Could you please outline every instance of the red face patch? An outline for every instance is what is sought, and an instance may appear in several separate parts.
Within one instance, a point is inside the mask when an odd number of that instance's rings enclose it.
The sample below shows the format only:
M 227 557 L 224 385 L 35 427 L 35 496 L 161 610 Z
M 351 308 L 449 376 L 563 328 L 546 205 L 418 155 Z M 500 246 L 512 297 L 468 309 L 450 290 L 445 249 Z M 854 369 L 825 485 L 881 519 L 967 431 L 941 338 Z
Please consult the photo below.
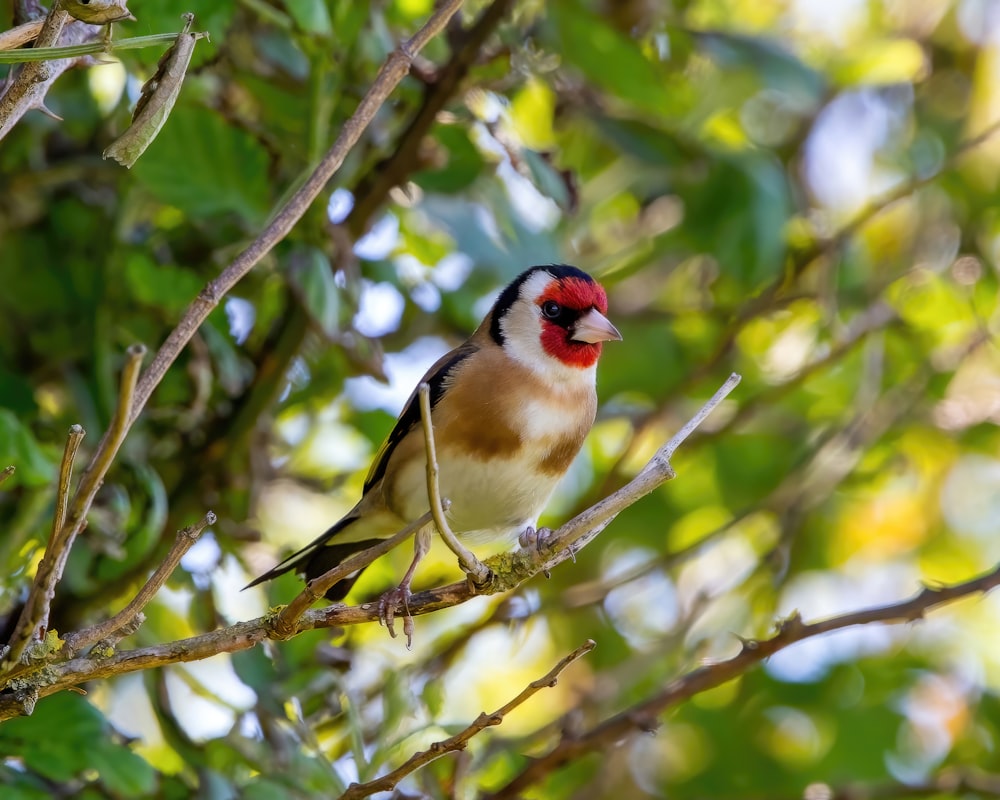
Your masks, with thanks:
M 606 292 L 600 284 L 579 278 L 572 277 L 559 280 L 553 280 L 538 299 L 537 304 L 541 306 L 550 301 L 554 301 L 564 308 L 583 314 L 594 308 L 603 314 L 607 313 L 607 299 Z M 568 366 L 584 369 L 591 367 L 596 363 L 602 352 L 602 342 L 590 343 L 570 340 L 570 332 L 556 321 L 542 318 L 541 342 L 545 351 Z

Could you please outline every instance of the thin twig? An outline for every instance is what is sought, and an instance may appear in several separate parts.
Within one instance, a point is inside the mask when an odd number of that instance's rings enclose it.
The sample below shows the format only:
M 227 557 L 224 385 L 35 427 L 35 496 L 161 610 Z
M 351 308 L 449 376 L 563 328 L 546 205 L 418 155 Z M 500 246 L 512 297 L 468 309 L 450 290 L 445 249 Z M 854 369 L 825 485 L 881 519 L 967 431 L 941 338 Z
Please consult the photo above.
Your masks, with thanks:
M 429 504 L 435 524 L 442 538 L 458 559 L 460 566 L 475 586 L 483 586 L 489 581 L 491 573 L 489 569 L 470 551 L 461 544 L 448 524 L 442 502 L 439 481 L 439 471 L 431 416 L 430 385 L 423 381 L 418 388 L 419 399 L 426 454 L 426 480 Z
M 0 471 L 0 485 L 1 485 L 16 472 L 16 467 L 13 465 L 9 465 L 1 470 Z
M 173 546 L 167 556 L 132 600 L 120 612 L 105 621 L 66 637 L 64 647 L 71 653 L 76 653 L 95 643 L 106 639 L 132 623 L 164 584 L 176 568 L 184 555 L 195 543 L 205 529 L 216 523 L 216 515 L 210 510 L 197 524 L 178 530 Z
M 554 687 L 557 683 L 559 675 L 570 665 L 594 649 L 595 643 L 592 639 L 587 641 L 560 661 L 545 676 L 532 682 L 514 698 L 491 714 L 481 713 L 478 718 L 462 731 L 444 740 L 432 743 L 428 749 L 414 754 L 400 766 L 382 777 L 362 784 L 353 783 L 337 800 L 361 800 L 378 792 L 392 790 L 403 778 L 448 752 L 464 750 L 467 744 L 473 737 L 487 728 L 501 724 L 507 715 L 542 689 Z
M 271 627 L 275 638 L 283 639 L 294 635 L 298 630 L 298 622 L 302 616 L 316 601 L 320 600 L 331 587 L 356 571 L 364 568 L 414 534 L 432 521 L 432 515 L 428 512 L 391 537 L 381 541 L 377 544 L 360 552 L 318 577 L 308 582 L 302 592 L 280 611 L 274 619 Z
M 41 632 L 48 626 L 49 612 L 56 586 L 62 573 L 59 567 L 61 553 L 70 545 L 63 535 L 63 531 L 74 462 L 85 432 L 81 425 L 75 424 L 70 428 L 60 466 L 53 523 L 45 553 L 39 564 L 27 598 L 0 668 L 0 674 L 8 673 L 17 667 L 28 645 L 33 639 L 41 637 Z
M 70 429 L 60 468 L 56 496 L 56 503 L 50 537 L 50 549 L 47 554 L 51 559 L 56 553 L 66 520 L 70 497 L 72 470 L 80 444 L 85 435 L 85 430 L 79 424 L 74 424 Z
M 127 349 L 119 387 L 118 405 L 111 423 L 82 477 L 73 501 L 68 523 L 71 529 L 70 538 L 78 533 L 98 491 L 123 441 L 131 423 L 136 387 L 142 361 L 147 349 L 142 344 L 134 344 Z

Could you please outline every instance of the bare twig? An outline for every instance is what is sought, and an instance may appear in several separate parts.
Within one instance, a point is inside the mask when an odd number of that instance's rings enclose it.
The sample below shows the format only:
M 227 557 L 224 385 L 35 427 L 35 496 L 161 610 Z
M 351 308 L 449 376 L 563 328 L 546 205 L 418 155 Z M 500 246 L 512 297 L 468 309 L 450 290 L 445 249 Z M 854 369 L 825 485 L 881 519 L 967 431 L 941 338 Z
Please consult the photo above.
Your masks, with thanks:
M 48 625 L 49 611 L 55 590 L 62 573 L 59 567 L 61 556 L 70 543 L 66 541 L 63 532 L 74 462 L 85 431 L 80 425 L 75 424 L 70 428 L 60 467 L 53 524 L 45 554 L 39 564 L 27 598 L 0 668 L 0 674 L 9 672 L 17 667 L 29 643 L 41 634 Z
M 354 572 L 363 568 L 404 541 L 432 521 L 432 515 L 428 512 L 393 536 L 353 556 L 322 575 L 308 582 L 302 592 L 275 616 L 271 626 L 274 637 L 281 639 L 290 637 L 298 631 L 298 621 L 311 605 L 322 598 L 331 587 Z
M 491 714 L 481 713 L 477 719 L 462 731 L 447 739 L 432 743 L 428 749 L 414 754 L 400 766 L 382 777 L 362 784 L 354 783 L 337 800 L 361 800 L 378 792 L 392 790 L 403 778 L 448 752 L 464 750 L 467 744 L 473 737 L 487 728 L 501 724 L 507 715 L 543 688 L 550 688 L 556 685 L 559 675 L 570 665 L 595 648 L 594 640 L 587 640 L 584 644 L 559 661 L 545 676 L 532 682 L 514 698 Z
M 547 754 L 535 759 L 512 781 L 488 797 L 492 800 L 520 797 L 524 790 L 565 764 L 585 754 L 609 745 L 631 734 L 655 726 L 658 715 L 695 695 L 720 685 L 742 674 L 772 655 L 800 641 L 844 628 L 877 623 L 891 624 L 913 622 L 924 618 L 929 610 L 976 593 L 985 593 L 1000 585 L 1000 565 L 988 573 L 961 583 L 933 588 L 926 586 L 912 598 L 898 603 L 853 612 L 812 623 L 804 623 L 797 613 L 779 623 L 776 635 L 766 640 L 743 640 L 739 653 L 729 659 L 700 667 L 669 683 L 662 691 L 623 711 L 588 731 L 563 740 Z
M 198 523 L 178 531 L 174 544 L 167 556 L 132 600 L 118 613 L 105 621 L 66 637 L 64 647 L 71 653 L 75 653 L 120 631 L 138 618 L 144 608 L 156 594 L 176 568 L 184 555 L 195 543 L 206 528 L 216 522 L 216 515 L 210 511 Z
M 108 430 L 99 444 L 81 480 L 74 498 L 68 524 L 72 529 L 80 527 L 121 445 L 130 426 L 137 382 L 142 360 L 146 353 L 146 348 L 139 343 L 128 347 L 119 386 L 118 406 Z M 71 535 L 75 536 L 79 531 L 74 529 Z
M 0 471 L 0 485 L 1 485 L 16 472 L 16 467 L 13 465 L 9 465 L 1 470 Z
M 439 471 L 431 416 L 430 385 L 424 382 L 419 385 L 418 390 L 422 426 L 424 435 L 426 455 L 426 478 L 428 499 L 435 524 L 442 538 L 458 559 L 460 566 L 475 586 L 482 586 L 490 580 L 490 570 L 480 560 L 459 542 L 447 521 L 442 502 L 439 481 Z

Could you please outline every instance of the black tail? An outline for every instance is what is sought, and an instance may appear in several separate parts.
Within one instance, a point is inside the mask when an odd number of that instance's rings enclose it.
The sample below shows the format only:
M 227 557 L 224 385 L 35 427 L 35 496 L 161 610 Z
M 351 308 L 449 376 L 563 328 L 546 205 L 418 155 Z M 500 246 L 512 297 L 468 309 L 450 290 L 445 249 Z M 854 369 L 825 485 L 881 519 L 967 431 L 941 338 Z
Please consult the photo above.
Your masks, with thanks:
M 313 580 L 341 563 L 352 555 L 368 548 L 382 540 L 377 539 L 331 544 L 326 543 L 359 518 L 353 516 L 349 516 L 342 519 L 320 536 L 300 550 L 290 555 L 270 570 L 246 585 L 244 589 L 260 584 L 293 570 L 304 576 L 306 581 Z M 348 576 L 337 583 L 326 592 L 326 598 L 332 601 L 339 601 L 347 594 L 363 571 L 363 568 Z

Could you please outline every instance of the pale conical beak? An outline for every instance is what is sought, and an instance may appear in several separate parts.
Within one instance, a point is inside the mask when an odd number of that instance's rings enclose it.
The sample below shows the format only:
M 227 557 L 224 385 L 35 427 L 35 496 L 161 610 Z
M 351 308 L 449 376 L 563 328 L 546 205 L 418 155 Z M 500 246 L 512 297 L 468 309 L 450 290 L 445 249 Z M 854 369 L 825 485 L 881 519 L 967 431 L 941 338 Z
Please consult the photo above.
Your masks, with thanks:
M 622 340 L 622 336 L 612 323 L 596 309 L 592 309 L 580 317 L 574 325 L 571 340 L 589 343 L 594 343 L 612 340 Z

